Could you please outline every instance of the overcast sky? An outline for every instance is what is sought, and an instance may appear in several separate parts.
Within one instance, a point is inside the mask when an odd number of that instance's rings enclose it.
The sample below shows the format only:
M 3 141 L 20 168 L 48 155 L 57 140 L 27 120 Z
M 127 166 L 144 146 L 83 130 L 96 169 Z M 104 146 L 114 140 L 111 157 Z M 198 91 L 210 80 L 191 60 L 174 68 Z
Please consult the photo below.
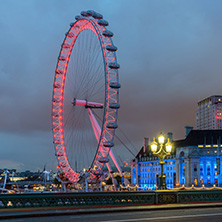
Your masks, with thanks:
M 222 70 L 221 60 L 222 56 L 222 1 L 218 0 L 92 0 L 85 1 L 78 0 L 0 0 L 0 141 L 0 168 L 16 168 L 20 170 L 28 169 L 33 170 L 42 169 L 46 162 L 48 170 L 56 166 L 51 128 L 51 102 L 54 73 L 59 52 L 65 33 L 69 29 L 69 25 L 81 11 L 91 9 L 101 13 L 110 24 L 109 29 L 115 33 L 113 40 L 118 49 L 117 56 L 121 68 L 119 72 L 122 87 L 120 91 L 120 105 L 118 123 L 132 143 L 139 150 L 143 144 L 143 138 L 156 136 L 162 129 L 165 133 L 173 131 L 174 139 L 184 139 L 184 125 L 195 126 L 195 115 L 198 101 L 214 94 L 221 94 Z

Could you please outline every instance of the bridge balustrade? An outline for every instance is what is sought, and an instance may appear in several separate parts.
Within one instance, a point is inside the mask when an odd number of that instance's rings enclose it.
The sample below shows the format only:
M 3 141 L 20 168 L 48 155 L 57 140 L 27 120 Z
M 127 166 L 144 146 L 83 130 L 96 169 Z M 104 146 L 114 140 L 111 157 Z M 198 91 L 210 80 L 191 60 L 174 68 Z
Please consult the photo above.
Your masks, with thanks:
M 222 201 L 222 190 L 202 190 L 198 191 L 165 191 L 131 192 L 110 192 L 76 193 L 34 193 L 12 194 L 0 194 L 0 209 L 11 208 L 52 208 L 69 207 L 73 208 L 92 207 L 128 206 L 145 205 L 159 204 L 176 203 L 215 202 Z

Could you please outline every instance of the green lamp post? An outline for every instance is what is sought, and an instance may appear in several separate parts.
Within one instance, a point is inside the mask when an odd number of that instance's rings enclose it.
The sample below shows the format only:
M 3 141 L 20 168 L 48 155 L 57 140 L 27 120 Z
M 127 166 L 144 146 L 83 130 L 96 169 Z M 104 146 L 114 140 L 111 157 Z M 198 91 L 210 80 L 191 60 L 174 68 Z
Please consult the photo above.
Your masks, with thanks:
M 165 142 L 165 137 L 163 135 L 161 130 L 160 136 L 159 134 L 158 138 L 158 142 L 155 141 L 155 137 L 153 138 L 153 142 L 151 144 L 151 149 L 154 155 L 155 155 L 159 158 L 160 162 L 159 163 L 161 166 L 161 174 L 159 178 L 158 190 L 162 190 L 166 189 L 165 176 L 163 173 L 163 166 L 165 162 L 164 161 L 165 157 L 171 154 L 172 146 L 171 141 L 170 143 L 169 137 L 167 142 Z

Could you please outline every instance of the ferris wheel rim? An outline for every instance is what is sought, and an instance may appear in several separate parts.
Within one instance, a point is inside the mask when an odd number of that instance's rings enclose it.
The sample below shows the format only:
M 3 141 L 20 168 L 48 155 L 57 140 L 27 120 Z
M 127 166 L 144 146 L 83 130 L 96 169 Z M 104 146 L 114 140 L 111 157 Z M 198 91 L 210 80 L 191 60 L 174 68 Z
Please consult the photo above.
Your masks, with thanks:
M 103 20 L 101 14 L 87 11 L 81 13 L 81 16 L 76 16 L 76 22 L 70 24 L 70 28 L 66 35 L 61 47 L 57 63 L 55 75 L 53 88 L 52 117 L 53 127 L 54 145 L 58 162 L 58 166 L 63 170 L 70 181 L 75 182 L 79 179 L 79 174 L 72 169 L 68 160 L 63 133 L 63 96 L 66 78 L 66 74 L 70 56 L 71 54 L 77 38 L 82 31 L 89 29 L 95 33 L 99 40 L 104 63 L 105 85 L 105 94 L 104 109 L 103 120 L 99 142 L 93 161 L 89 170 L 95 174 L 97 173 L 95 168 L 96 164 L 98 165 L 100 155 L 99 156 L 99 150 L 102 145 L 106 150 L 106 156 L 108 156 L 109 151 L 113 145 L 113 139 L 115 131 L 117 127 L 117 116 L 119 105 L 118 89 L 120 88 L 118 72 L 119 65 L 118 65 L 115 52 L 117 49 L 113 44 L 111 37 L 114 35 L 105 28 L 109 23 Z M 110 81 L 110 74 L 112 70 L 115 75 L 114 77 L 115 81 Z M 111 93 L 116 93 L 115 98 L 112 103 L 109 97 L 111 97 Z M 110 134 L 109 140 L 105 139 L 105 134 Z M 73 32 L 77 28 L 78 33 L 75 37 Z M 112 59 L 108 58 L 108 54 L 112 55 Z M 110 44 L 108 45 L 105 44 L 105 39 Z M 65 57 L 64 55 L 64 51 L 68 51 Z M 81 21 L 85 25 L 81 27 Z M 101 161 L 102 166 L 106 163 Z M 65 69 L 61 69 L 61 63 L 63 68 L 65 67 Z

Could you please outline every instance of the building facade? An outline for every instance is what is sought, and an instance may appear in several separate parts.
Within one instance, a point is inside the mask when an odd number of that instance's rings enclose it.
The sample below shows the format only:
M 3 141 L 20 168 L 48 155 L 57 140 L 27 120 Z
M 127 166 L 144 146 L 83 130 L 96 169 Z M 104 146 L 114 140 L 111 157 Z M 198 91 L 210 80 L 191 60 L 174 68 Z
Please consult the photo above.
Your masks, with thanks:
M 222 156 L 222 130 L 193 130 L 189 126 L 186 129 L 186 135 L 185 139 L 172 142 L 173 146 L 172 155 L 165 158 L 164 173 L 166 176 L 166 183 L 168 189 L 178 186 L 185 185 L 187 188 L 193 185 L 198 186 L 206 185 L 204 186 L 222 186 L 221 160 Z M 156 185 L 158 184 L 158 175 L 160 175 L 160 169 L 159 160 L 154 156 L 152 154 L 149 144 L 143 146 L 135 158 L 131 162 L 131 177 L 132 184 L 137 184 L 142 190 L 149 190 L 156 189 Z
M 214 95 L 198 102 L 198 109 L 196 115 L 196 121 L 197 129 L 201 130 L 212 129 L 222 129 L 222 96 L 220 95 Z
M 174 146 L 176 149 L 176 184 L 181 185 L 190 186 L 193 184 L 197 186 L 205 185 L 206 186 L 218 185 L 222 185 L 221 170 L 220 172 L 221 167 L 222 145 L 222 130 L 192 130 L 184 140 L 179 140 L 174 142 Z
M 158 180 L 159 175 L 161 174 L 159 161 L 158 157 L 154 156 L 152 153 L 150 145 L 148 144 L 148 140 L 146 137 L 144 140 L 144 144 L 143 146 L 135 158 L 131 162 L 131 180 L 133 185 L 138 185 L 140 190 L 154 190 L 157 188 Z M 175 153 L 173 150 L 172 155 L 166 157 L 165 162 L 165 164 L 163 170 L 166 177 L 166 185 L 168 189 L 175 187 L 176 178 L 175 167 Z

